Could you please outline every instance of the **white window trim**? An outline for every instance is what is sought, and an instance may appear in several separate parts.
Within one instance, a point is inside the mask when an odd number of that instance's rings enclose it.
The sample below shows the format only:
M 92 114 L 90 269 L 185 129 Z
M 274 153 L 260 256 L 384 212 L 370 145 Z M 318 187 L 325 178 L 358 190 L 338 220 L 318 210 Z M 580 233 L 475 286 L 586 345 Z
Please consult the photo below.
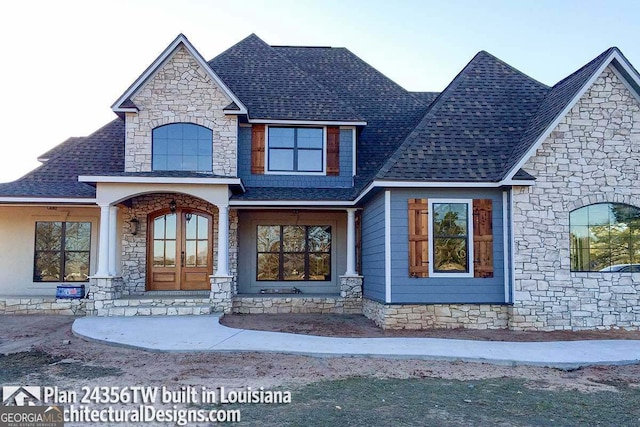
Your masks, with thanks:
M 451 278 L 474 278 L 474 271 L 473 232 L 473 199 L 434 199 L 428 198 L 428 205 L 429 218 L 428 225 L 429 247 L 429 277 L 438 278 L 450 277 Z M 433 204 L 441 204 L 444 203 L 450 203 L 467 204 L 468 208 L 467 223 L 468 221 L 467 242 L 468 252 L 467 254 L 468 272 L 464 273 L 450 273 L 434 272 L 434 261 L 435 251 L 433 225 L 434 214 Z
M 269 171 L 269 132 L 270 126 L 265 124 L 265 154 L 264 175 L 291 175 L 314 176 L 326 176 L 327 162 L 327 126 L 289 126 L 292 127 L 299 127 L 322 128 L 323 134 L 323 145 L 322 149 L 323 153 L 323 160 L 322 171 L 318 172 L 282 171 Z M 288 127 L 286 126 L 278 125 L 273 127 Z

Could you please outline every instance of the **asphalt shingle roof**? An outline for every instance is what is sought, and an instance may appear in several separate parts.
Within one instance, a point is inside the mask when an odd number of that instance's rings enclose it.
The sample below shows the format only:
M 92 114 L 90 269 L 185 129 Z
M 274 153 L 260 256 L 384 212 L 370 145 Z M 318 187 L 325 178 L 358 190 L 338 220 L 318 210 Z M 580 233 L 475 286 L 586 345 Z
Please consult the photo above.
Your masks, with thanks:
M 352 200 L 355 196 L 355 190 L 352 188 L 301 188 L 279 187 L 248 187 L 245 192 L 241 194 L 237 194 L 232 197 L 235 200 L 263 200 L 267 201 L 272 200 L 289 200 L 296 201 L 303 200 L 326 201 L 347 201 Z
M 479 52 L 442 93 L 407 91 L 345 48 L 269 46 L 254 34 L 209 61 L 211 67 L 247 107 L 250 118 L 282 120 L 366 121 L 368 125 L 359 128 L 357 173 L 354 188 L 278 188 L 254 187 L 232 197 L 242 200 L 351 200 L 373 179 L 398 180 L 495 182 L 503 179 L 596 71 L 615 48 L 609 49 L 577 71 L 550 88 L 529 77 L 486 52 Z M 15 182 L 0 184 L 0 197 L 36 197 L 87 198 L 96 196 L 94 186 L 76 181 L 80 175 L 215 177 L 211 175 L 176 172 L 124 173 L 124 121 L 116 119 L 87 137 L 71 138 L 39 157 L 47 162 Z M 536 179 L 520 169 L 513 179 Z M 238 108 L 233 103 L 226 108 Z
M 124 170 L 124 121 L 120 119 L 115 119 L 92 134 L 86 137 L 70 139 L 44 154 L 49 155 L 49 160 L 34 170 L 14 182 L 0 184 L 0 197 L 45 197 L 68 198 L 95 198 L 95 188 L 87 184 L 78 182 L 78 175 L 100 175 Z
M 382 163 L 398 146 L 404 137 L 412 130 L 429 106 L 436 94 L 427 95 L 409 92 L 387 77 L 345 48 L 279 47 L 273 48 L 295 63 L 310 76 L 323 85 L 332 89 L 338 97 L 348 103 L 367 121 L 367 125 L 358 137 L 358 157 L 357 174 L 364 182 L 375 173 Z
M 254 33 L 211 60 L 209 64 L 216 73 L 239 98 L 247 106 L 249 117 L 256 119 L 305 120 L 362 121 L 362 117 L 341 98 L 317 82 L 295 64 L 287 59 L 255 35 Z
M 477 54 L 444 91 L 438 96 L 425 116 L 375 176 L 379 179 L 437 181 L 498 181 L 505 175 L 505 166 L 511 155 L 514 146 L 519 140 L 549 88 L 527 76 L 484 51 Z

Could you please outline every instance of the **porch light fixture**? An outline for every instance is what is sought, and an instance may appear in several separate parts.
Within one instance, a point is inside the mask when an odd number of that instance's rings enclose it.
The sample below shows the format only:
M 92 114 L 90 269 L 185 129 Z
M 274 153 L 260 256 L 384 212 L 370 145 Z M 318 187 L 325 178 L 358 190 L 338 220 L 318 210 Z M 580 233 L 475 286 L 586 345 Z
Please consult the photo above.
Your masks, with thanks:
M 169 204 L 169 208 L 171 213 L 175 213 L 176 211 L 177 206 L 175 201 L 173 198 Z
M 187 212 L 185 215 L 186 221 L 189 222 L 192 218 L 192 214 L 191 212 Z
M 135 236 L 136 235 L 138 234 L 139 228 L 139 221 L 138 219 L 134 217 L 130 222 L 131 226 L 131 234 Z

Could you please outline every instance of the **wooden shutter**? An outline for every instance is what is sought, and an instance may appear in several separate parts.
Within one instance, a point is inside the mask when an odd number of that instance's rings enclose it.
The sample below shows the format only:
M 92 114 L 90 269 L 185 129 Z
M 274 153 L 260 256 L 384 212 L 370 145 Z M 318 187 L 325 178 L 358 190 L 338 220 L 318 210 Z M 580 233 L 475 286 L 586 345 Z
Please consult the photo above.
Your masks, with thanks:
M 328 126 L 327 129 L 327 175 L 332 175 L 336 176 L 339 175 L 339 159 L 340 131 L 339 127 L 335 126 Z
M 408 199 L 409 257 L 409 277 L 423 278 L 429 276 L 429 262 L 428 215 L 428 199 Z
M 264 174 L 265 164 L 265 124 L 254 124 L 252 127 L 251 156 L 251 174 Z
M 473 199 L 473 223 L 474 273 L 474 277 L 479 278 L 489 278 L 493 277 L 493 242 L 492 219 L 492 199 Z

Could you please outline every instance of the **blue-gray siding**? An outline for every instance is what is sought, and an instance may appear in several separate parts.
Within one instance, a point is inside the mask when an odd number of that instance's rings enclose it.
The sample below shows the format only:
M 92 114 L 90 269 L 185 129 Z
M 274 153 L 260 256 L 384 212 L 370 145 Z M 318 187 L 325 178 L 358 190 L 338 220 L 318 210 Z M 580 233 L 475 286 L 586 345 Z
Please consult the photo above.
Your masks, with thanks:
M 362 232 L 361 236 L 362 254 L 362 273 L 364 277 L 364 297 L 383 302 L 385 301 L 385 212 L 384 193 L 382 192 L 364 206 L 362 217 Z
M 238 132 L 238 176 L 242 179 L 245 186 L 250 187 L 292 187 L 315 188 L 345 188 L 352 187 L 353 183 L 352 174 L 352 169 L 353 154 L 352 150 L 353 138 L 353 133 L 351 129 L 341 129 L 340 134 L 340 170 L 338 176 L 296 175 L 291 175 L 281 174 L 275 175 L 263 174 L 257 175 L 251 173 L 251 127 L 239 127 Z
M 392 303 L 498 303 L 505 302 L 504 281 L 504 259 L 502 193 L 499 189 L 393 189 L 391 193 L 391 255 L 392 259 L 391 284 Z M 408 198 L 429 198 L 492 199 L 493 218 L 494 278 L 410 278 L 408 272 Z M 380 237 L 383 244 L 385 237 Z

